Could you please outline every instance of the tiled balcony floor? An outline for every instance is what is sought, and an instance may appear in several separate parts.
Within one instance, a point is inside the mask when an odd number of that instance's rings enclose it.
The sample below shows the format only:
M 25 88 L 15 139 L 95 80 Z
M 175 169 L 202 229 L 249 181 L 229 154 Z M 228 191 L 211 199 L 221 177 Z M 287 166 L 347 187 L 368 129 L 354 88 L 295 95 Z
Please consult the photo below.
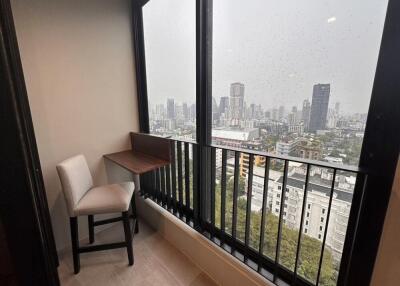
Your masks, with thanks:
M 124 286 L 131 285 L 140 286 L 144 285 L 199 286 L 204 286 L 208 285 L 213 286 L 217 284 L 203 272 L 190 260 L 146 224 L 140 223 L 140 233 L 135 235 L 133 241 L 134 258 L 135 262 L 133 266 L 128 267 L 128 260 L 125 248 L 81 254 L 81 269 L 79 274 L 73 275 L 72 253 L 68 250 L 60 256 L 59 274 L 62 286 L 85 286 L 93 285 L 97 286 L 106 285 Z M 95 235 L 96 243 L 101 243 L 123 241 L 124 239 L 122 223 L 116 223 L 110 228 Z

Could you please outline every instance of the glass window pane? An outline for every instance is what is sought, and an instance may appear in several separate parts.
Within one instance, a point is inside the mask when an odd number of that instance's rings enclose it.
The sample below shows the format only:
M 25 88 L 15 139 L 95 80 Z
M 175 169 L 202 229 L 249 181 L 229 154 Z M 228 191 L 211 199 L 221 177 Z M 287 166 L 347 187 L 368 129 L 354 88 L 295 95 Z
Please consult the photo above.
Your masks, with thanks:
M 214 144 L 268 152 L 280 156 L 290 156 L 339 164 L 357 166 L 359 160 L 387 6 L 387 1 L 368 0 L 334 1 L 330 0 L 324 1 L 313 0 L 302 2 L 291 0 L 282 1 L 248 0 L 244 6 L 241 0 L 213 0 L 212 111 L 212 140 Z M 283 161 L 271 160 L 263 254 L 273 260 L 277 255 L 276 251 L 279 215 L 282 215 L 281 237 L 278 264 L 292 272 L 295 270 L 297 248 L 299 248 L 297 275 L 315 284 L 325 232 L 326 238 L 319 281 L 319 285 L 335 285 L 342 254 L 355 178 L 353 173 L 337 172 L 330 216 L 328 221 L 329 200 L 331 193 L 333 170 L 314 166 L 310 167 L 309 186 L 306 198 L 304 192 L 307 164 L 289 162 L 286 190 L 282 189 Z M 251 247 L 257 249 L 261 220 L 259 203 L 262 199 L 261 185 L 256 175 L 253 180 L 251 210 Z M 264 162 L 255 162 L 254 170 L 265 168 Z M 240 174 L 246 181 L 247 166 L 243 165 Z M 237 230 L 244 229 L 244 221 L 238 219 Z M 305 207 L 303 225 L 301 225 L 303 202 Z M 240 216 L 242 205 L 245 212 L 245 205 L 240 203 L 238 211 Z M 242 238 L 239 231 L 238 240 Z
M 213 63 L 212 67 L 213 121 L 212 135 L 214 143 L 273 152 L 279 155 L 286 155 L 350 165 L 358 164 L 386 11 L 387 1 L 368 0 L 334 1 L 298 1 L 292 0 L 280 1 L 248 0 L 244 6 L 241 0 L 219 0 L 213 2 Z
M 173 136 L 174 138 L 195 139 L 196 127 L 196 88 L 195 84 L 196 76 L 196 17 L 194 0 L 151 0 L 143 8 L 143 17 L 145 48 L 148 99 L 149 103 L 150 133 L 165 136 Z

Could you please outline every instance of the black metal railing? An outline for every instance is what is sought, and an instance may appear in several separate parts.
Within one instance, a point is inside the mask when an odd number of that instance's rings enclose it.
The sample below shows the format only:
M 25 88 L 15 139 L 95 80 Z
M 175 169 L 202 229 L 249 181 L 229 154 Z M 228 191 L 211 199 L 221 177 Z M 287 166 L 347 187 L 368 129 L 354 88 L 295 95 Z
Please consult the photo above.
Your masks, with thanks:
M 258 151 L 229 148 L 223 146 L 211 145 L 206 147 L 207 159 L 205 166 L 197 166 L 198 146 L 195 142 L 171 139 L 172 164 L 140 177 L 144 196 L 150 198 L 202 233 L 214 242 L 253 269 L 275 283 L 284 283 L 292 285 L 335 285 L 346 268 L 347 257 L 350 253 L 358 211 L 362 201 L 353 199 L 355 192 L 362 192 L 366 176 L 365 172 L 357 168 L 291 157 L 279 156 Z M 207 182 L 203 183 L 204 189 L 199 190 L 198 171 L 201 167 L 206 168 Z M 346 233 L 345 239 L 335 238 L 336 222 L 340 220 L 342 227 L 340 234 Z M 200 222 L 193 221 L 197 212 Z
M 193 160 L 193 152 L 196 144 L 189 141 L 179 141 L 171 140 L 171 164 L 146 174 L 141 177 L 142 195 L 150 198 L 189 223 L 193 220 L 193 183 L 194 179 L 193 176 L 195 167 L 195 160 Z

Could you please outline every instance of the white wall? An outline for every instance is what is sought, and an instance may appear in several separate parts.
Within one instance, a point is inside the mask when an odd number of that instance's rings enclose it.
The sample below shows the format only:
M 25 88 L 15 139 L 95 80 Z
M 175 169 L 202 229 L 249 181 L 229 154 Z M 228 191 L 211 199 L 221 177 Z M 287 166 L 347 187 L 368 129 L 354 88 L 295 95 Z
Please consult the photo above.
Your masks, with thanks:
M 130 148 L 128 132 L 138 130 L 138 123 L 135 78 L 131 31 L 131 9 L 129 0 L 87 0 L 83 1 L 69 0 L 37 0 L 33 1 L 13 0 L 12 5 L 17 34 L 33 120 L 57 248 L 61 249 L 70 245 L 68 216 L 55 167 L 57 163 L 75 154 L 82 153 L 86 156 L 96 184 L 105 184 L 110 177 L 114 180 L 131 177 L 126 173 L 122 173 L 121 169 L 110 164 L 106 168 L 102 155 Z M 86 218 L 81 218 L 80 238 L 87 236 Z

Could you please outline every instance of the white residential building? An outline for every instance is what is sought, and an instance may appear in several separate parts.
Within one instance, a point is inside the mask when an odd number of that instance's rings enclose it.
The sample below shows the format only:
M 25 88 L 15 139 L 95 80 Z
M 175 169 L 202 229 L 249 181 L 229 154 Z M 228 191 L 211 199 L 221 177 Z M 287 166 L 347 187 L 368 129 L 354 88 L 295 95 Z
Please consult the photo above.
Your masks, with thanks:
M 303 204 L 304 195 L 305 173 L 301 171 L 301 166 L 293 166 L 289 171 L 289 176 L 287 179 L 285 197 L 282 202 L 282 186 L 283 176 L 282 172 L 269 170 L 269 178 L 267 200 L 266 208 L 278 217 L 281 209 L 281 204 L 283 201 L 283 220 L 286 226 L 292 229 L 299 229 Z M 321 241 L 323 240 L 326 224 L 331 188 L 332 173 L 325 169 L 313 168 L 310 176 L 305 206 L 303 226 L 303 233 Z M 340 259 L 343 248 L 352 199 L 355 180 L 355 176 L 349 176 L 337 175 L 336 177 L 326 241 L 326 245 L 330 248 L 335 259 Z M 252 211 L 258 212 L 262 210 L 264 183 L 264 173 L 265 171 L 263 167 L 254 167 L 253 174 L 252 200 L 251 205 Z
M 298 142 L 297 140 L 292 140 L 290 141 L 280 141 L 276 142 L 276 154 L 281 155 L 288 156 L 291 152 L 295 151 L 297 146 Z

